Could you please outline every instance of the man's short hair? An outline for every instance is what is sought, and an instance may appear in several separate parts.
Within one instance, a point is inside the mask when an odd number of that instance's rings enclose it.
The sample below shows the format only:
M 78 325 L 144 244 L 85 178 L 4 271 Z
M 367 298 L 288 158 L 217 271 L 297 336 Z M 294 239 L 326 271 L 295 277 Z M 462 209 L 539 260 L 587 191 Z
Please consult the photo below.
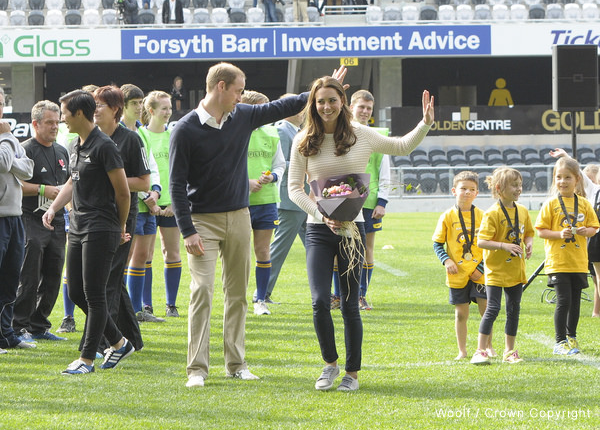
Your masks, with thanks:
M 123 84 L 120 88 L 123 93 L 124 99 L 124 103 L 126 106 L 128 102 L 133 99 L 143 99 L 144 95 L 143 91 L 135 85 L 131 84 Z
M 474 182 L 477 186 L 478 188 L 479 184 L 479 178 L 477 173 L 472 171 L 462 171 L 460 172 L 454 176 L 453 181 L 453 187 L 457 186 L 459 182 L 464 181 L 469 181 Z
M 365 90 L 359 90 L 352 94 L 351 98 L 350 105 L 352 105 L 359 100 L 362 99 L 366 101 L 370 101 L 374 102 L 374 98 L 372 94 L 369 91 Z
M 220 81 L 224 81 L 227 87 L 233 83 L 238 77 L 245 79 L 246 77 L 243 71 L 237 67 L 229 63 L 222 62 L 212 66 L 209 70 L 207 74 L 206 81 L 207 91 L 211 91 Z
M 47 110 L 58 113 L 60 117 L 60 107 L 55 103 L 48 100 L 44 100 L 36 103 L 32 108 L 31 113 L 31 117 L 32 121 L 42 122 L 44 116 L 44 112 Z
M 84 90 L 74 90 L 60 97 L 59 102 L 64 103 L 66 107 L 71 113 L 73 115 L 79 110 L 81 110 L 85 118 L 91 122 L 93 122 L 93 116 L 96 109 L 96 104 L 92 93 Z
M 255 91 L 248 90 L 243 93 L 241 98 L 241 102 L 247 104 L 255 105 L 267 103 L 269 102 L 269 98 L 265 95 L 259 92 Z

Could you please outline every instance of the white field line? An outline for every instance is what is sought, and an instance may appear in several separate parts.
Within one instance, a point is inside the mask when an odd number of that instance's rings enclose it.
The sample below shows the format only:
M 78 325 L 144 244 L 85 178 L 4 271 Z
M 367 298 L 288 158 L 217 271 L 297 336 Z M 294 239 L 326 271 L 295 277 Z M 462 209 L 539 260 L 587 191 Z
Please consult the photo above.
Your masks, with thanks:
M 375 261 L 375 265 L 377 269 L 381 269 L 395 276 L 399 277 L 403 277 L 408 276 L 408 273 L 400 270 L 381 262 L 377 261 Z
M 569 360 L 576 360 L 582 364 L 588 366 L 600 369 L 600 361 L 595 357 L 591 356 L 581 353 L 568 357 Z M 553 339 L 546 335 L 538 333 L 536 334 L 526 334 L 521 334 L 528 339 L 532 340 L 551 349 L 555 346 L 555 342 Z

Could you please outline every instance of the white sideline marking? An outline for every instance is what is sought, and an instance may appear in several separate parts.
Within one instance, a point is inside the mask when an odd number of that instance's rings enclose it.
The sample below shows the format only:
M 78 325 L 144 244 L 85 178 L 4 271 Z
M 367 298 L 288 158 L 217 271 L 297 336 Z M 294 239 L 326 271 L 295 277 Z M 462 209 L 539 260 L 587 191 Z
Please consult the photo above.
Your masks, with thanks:
M 580 353 L 572 356 L 568 356 L 568 360 L 576 360 L 582 364 L 588 366 L 600 369 L 600 361 L 592 356 L 587 355 Z M 525 338 L 532 340 L 549 348 L 550 349 L 554 347 L 555 343 L 553 339 L 546 335 L 537 333 L 539 334 L 522 334 Z M 557 355 L 556 357 L 562 357 Z
M 408 273 L 397 269 L 393 267 L 381 262 L 375 261 L 375 266 L 379 269 L 381 269 L 395 276 L 399 277 L 403 277 L 408 276 Z

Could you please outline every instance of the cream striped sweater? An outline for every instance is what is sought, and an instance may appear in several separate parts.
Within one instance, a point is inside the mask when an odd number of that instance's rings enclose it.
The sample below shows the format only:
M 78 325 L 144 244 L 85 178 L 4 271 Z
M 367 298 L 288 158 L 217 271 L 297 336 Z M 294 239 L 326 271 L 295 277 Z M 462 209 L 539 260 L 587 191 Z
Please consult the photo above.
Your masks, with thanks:
M 421 120 L 417 127 L 403 137 L 386 137 L 368 127 L 353 123 L 354 128 L 357 139 L 356 143 L 349 152 L 341 156 L 336 156 L 333 134 L 326 134 L 319 153 L 309 157 L 302 156 L 298 150 L 298 143 L 305 132 L 298 133 L 293 144 L 288 176 L 288 184 L 290 199 L 308 214 L 308 223 L 323 223 L 323 218 L 319 211 L 313 194 L 307 195 L 303 187 L 306 178 L 307 183 L 317 179 L 346 174 L 365 172 L 368 161 L 372 152 L 395 155 L 407 155 L 422 142 L 430 127 Z M 362 211 L 355 221 L 363 221 Z

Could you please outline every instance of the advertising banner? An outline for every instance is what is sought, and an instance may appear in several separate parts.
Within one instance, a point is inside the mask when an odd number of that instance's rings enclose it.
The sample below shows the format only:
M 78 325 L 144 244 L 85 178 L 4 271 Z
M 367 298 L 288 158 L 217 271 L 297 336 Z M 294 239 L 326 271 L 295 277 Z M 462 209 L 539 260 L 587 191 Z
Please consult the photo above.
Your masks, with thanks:
M 121 38 L 122 60 L 178 59 L 183 60 L 200 59 L 221 60 L 244 59 L 324 58 L 353 57 L 487 55 L 491 53 L 490 25 L 444 26 L 429 25 L 421 26 L 318 27 L 205 28 L 185 29 L 124 29 Z
M 68 62 L 117 61 L 121 59 L 120 45 L 121 29 L 85 29 L 87 31 L 66 29 L 43 29 L 21 28 L 15 31 L 3 27 L 0 31 L 0 62 L 18 62 L 22 63 L 37 62 Z
M 571 120 L 569 112 L 557 112 L 552 110 L 551 106 L 543 105 L 529 105 L 531 106 L 499 107 L 478 106 L 472 107 L 457 107 L 445 106 L 437 107 L 435 113 L 435 121 L 427 135 L 431 136 L 505 135 L 558 134 L 567 134 L 571 132 Z M 403 135 L 410 131 L 422 118 L 422 108 L 410 107 L 391 107 L 392 135 L 397 136 Z M 593 112 L 576 112 L 577 133 L 600 133 L 600 110 Z

